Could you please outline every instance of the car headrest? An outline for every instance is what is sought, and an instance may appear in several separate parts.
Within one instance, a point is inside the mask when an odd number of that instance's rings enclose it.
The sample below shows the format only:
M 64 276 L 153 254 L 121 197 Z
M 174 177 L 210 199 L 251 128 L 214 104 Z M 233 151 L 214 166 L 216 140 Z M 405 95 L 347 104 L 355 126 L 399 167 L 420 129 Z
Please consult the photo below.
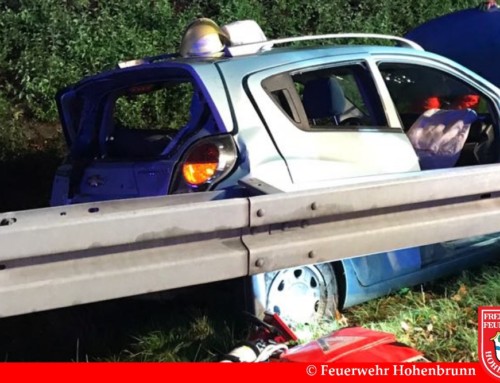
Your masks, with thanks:
M 332 77 L 328 78 L 320 78 L 309 81 L 305 84 L 303 95 L 303 104 L 308 118 L 313 119 L 326 118 L 340 115 L 344 112 L 346 103 L 343 90 L 336 78 Z

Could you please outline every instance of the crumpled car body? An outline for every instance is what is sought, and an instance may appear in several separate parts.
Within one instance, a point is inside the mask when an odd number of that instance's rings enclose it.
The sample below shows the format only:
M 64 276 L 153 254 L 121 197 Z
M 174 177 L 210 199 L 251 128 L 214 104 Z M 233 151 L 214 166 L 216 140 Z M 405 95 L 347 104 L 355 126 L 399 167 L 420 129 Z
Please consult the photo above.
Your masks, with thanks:
M 454 109 L 453 100 L 471 94 L 477 96 L 475 116 L 455 162 L 443 167 L 468 166 L 499 162 L 500 90 L 464 66 L 436 54 L 405 47 L 358 45 L 318 45 L 305 47 L 275 47 L 264 51 L 235 57 L 199 58 L 164 57 L 159 59 L 138 61 L 136 65 L 110 70 L 87 78 L 60 91 L 57 100 L 68 149 L 68 157 L 55 176 L 51 205 L 61 205 L 93 201 L 222 190 L 227 198 L 248 195 L 249 190 L 241 185 L 241 179 L 252 178 L 283 192 L 312 189 L 328 183 L 341 185 L 358 177 L 422 171 L 417 153 L 407 133 L 425 110 L 425 99 L 439 100 L 440 109 Z M 252 280 L 258 308 L 276 312 L 285 317 L 287 312 L 293 312 L 297 320 L 308 321 L 409 285 L 413 285 L 492 259 L 499 245 L 496 235 L 358 257 L 326 265 L 312 265 L 254 276 Z M 152 97 L 162 108 L 143 109 L 143 97 Z M 303 305 L 297 311 L 295 294 L 301 294 Z M 154 115 L 160 109 L 166 114 Z

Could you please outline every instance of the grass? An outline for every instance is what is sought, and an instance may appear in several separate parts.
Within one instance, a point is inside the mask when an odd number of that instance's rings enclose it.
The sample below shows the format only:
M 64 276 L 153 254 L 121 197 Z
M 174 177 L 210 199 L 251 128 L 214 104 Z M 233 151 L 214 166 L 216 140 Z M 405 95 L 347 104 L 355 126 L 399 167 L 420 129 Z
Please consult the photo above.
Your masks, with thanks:
M 434 361 L 461 362 L 478 361 L 477 349 L 478 339 L 477 316 L 477 307 L 483 305 L 498 305 L 500 300 L 500 284 L 499 280 L 500 268 L 496 266 L 489 269 L 485 268 L 476 274 L 472 272 L 464 272 L 461 276 L 413 289 L 405 289 L 396 294 L 364 304 L 347 311 L 345 315 L 347 322 L 351 325 L 363 325 L 369 328 L 394 333 L 399 341 L 407 344 L 425 353 L 428 358 Z
M 237 281 L 228 281 L 220 283 L 188 288 L 166 296 L 152 295 L 145 297 L 122 299 L 2 319 L 0 321 L 0 360 L 9 361 L 187 361 L 209 361 L 214 360 L 233 346 L 236 340 L 244 338 L 246 329 L 242 314 L 241 283 Z
M 304 328 L 300 330 L 312 339 L 344 326 L 359 326 L 395 334 L 398 340 L 423 352 L 430 361 L 453 362 L 478 362 L 478 306 L 500 306 L 500 265 L 488 265 L 481 268 L 465 271 L 460 275 L 411 288 L 405 288 L 396 293 L 346 310 L 337 321 L 328 322 L 310 329 Z
M 161 328 L 153 329 L 135 337 L 129 347 L 125 349 L 118 354 L 105 358 L 105 360 L 125 361 L 158 362 L 214 361 L 221 354 L 230 349 L 235 338 L 234 327 L 223 320 L 216 322 L 203 313 L 194 311 L 190 321 L 165 331 Z
M 125 299 L 45 312 L 0 320 L 0 358 L 9 361 L 59 361 L 196 362 L 216 361 L 246 337 L 250 327 L 242 313 L 242 285 L 235 280 L 182 290 L 175 298 L 166 300 Z M 452 362 L 464 362 L 477 361 L 477 307 L 483 305 L 500 305 L 500 265 L 489 265 L 423 286 L 402 290 L 397 293 L 348 309 L 335 320 L 313 327 L 302 327 L 296 331 L 313 339 L 346 325 L 355 325 L 394 333 L 399 341 L 415 347 L 433 361 Z
M 398 340 L 421 351 L 432 361 L 455 362 L 471 362 L 478 361 L 477 346 L 478 342 L 477 307 L 483 305 L 500 305 L 500 265 L 493 265 L 465 272 L 458 276 L 410 289 L 404 289 L 395 294 L 363 304 L 348 310 L 335 321 L 327 322 L 319 326 L 298 328 L 297 332 L 310 339 L 318 337 L 345 325 L 355 325 L 394 333 Z M 214 324 L 207 317 L 198 316 L 185 329 L 191 328 L 190 331 L 180 331 L 183 335 L 192 334 L 188 337 L 178 337 L 180 328 L 168 329 L 159 327 L 152 332 L 145 333 L 137 336 L 131 346 L 136 353 L 121 354 L 116 360 L 136 361 L 141 360 L 200 360 L 188 356 L 185 352 L 190 347 L 207 347 L 206 341 L 217 333 L 210 327 Z M 234 335 L 226 330 L 218 334 L 227 346 L 233 337 L 233 344 L 239 340 Z M 203 336 L 193 343 L 196 334 Z M 215 357 L 216 353 L 209 353 L 211 357 Z M 155 353 L 159 348 L 161 352 Z

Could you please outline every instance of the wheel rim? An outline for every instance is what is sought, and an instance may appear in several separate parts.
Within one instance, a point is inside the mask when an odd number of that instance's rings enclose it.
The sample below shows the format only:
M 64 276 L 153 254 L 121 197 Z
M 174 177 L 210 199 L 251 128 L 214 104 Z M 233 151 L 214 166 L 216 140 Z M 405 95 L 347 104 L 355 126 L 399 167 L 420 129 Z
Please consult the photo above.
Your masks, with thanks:
M 331 265 L 312 265 L 289 269 L 267 274 L 267 292 L 266 307 L 268 311 L 277 313 L 286 321 L 292 323 L 314 323 L 328 315 L 331 317 L 336 306 L 336 282 Z

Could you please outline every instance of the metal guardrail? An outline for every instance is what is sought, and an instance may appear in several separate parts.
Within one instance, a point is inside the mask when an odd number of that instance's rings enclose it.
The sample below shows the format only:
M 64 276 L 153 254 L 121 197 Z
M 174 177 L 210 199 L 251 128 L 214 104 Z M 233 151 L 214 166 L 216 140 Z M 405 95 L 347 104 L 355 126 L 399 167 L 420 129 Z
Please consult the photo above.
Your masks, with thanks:
M 273 194 L 223 200 L 217 192 L 93 203 L 0 214 L 0 317 L 169 289 L 240 277 L 305 264 L 332 261 L 345 258 L 491 233 L 500 232 L 500 164 L 475 167 L 390 175 L 329 182 L 314 190 L 282 193 L 256 180 L 243 181 L 253 190 L 270 190 Z

